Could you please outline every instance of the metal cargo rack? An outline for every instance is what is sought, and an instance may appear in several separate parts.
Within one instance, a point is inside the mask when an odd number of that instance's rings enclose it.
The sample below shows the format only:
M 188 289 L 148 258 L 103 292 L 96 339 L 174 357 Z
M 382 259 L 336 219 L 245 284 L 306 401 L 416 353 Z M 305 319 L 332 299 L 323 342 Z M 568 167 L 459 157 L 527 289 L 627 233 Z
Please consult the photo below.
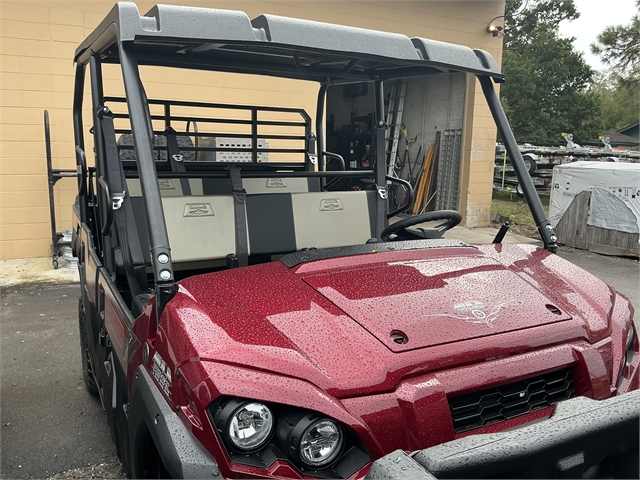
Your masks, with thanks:
M 63 248 L 71 246 L 71 241 L 64 240 L 64 236 L 61 231 L 57 231 L 56 224 L 54 186 L 61 178 L 77 178 L 78 174 L 77 169 L 61 169 L 53 168 L 52 161 L 51 147 L 50 124 L 48 111 L 44 109 L 44 125 L 46 153 L 49 201 L 51 229 L 51 258 L 54 269 L 58 269 L 58 258 Z

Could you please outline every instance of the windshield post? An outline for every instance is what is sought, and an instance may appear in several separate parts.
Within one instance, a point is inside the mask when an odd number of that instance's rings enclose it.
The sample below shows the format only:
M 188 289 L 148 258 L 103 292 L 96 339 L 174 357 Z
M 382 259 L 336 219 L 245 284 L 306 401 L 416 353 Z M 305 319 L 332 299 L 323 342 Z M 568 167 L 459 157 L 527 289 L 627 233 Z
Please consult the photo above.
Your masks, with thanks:
M 387 126 L 384 120 L 385 115 L 384 106 L 384 94 L 383 81 L 379 79 L 375 81 L 376 128 L 376 143 L 375 141 L 376 153 L 375 180 L 377 193 L 376 198 L 376 218 L 375 227 L 376 238 L 380 241 L 382 232 L 387 226 L 386 210 L 387 206 L 387 198 L 388 194 L 386 184 L 386 158 L 385 137 Z
M 493 87 L 491 76 L 477 75 L 496 125 L 510 158 L 518 180 L 521 186 L 533 217 L 544 244 L 544 248 L 554 254 L 557 249 L 557 238 L 550 223 L 546 216 L 545 212 L 532 180 L 525 166 L 523 158 L 501 104 Z
M 160 317 L 165 306 L 175 293 L 175 284 L 168 237 L 155 164 L 152 153 L 153 145 L 153 134 L 148 103 L 140 80 L 137 61 L 132 42 L 122 42 L 119 46 L 120 60 L 132 133 L 134 141 L 135 152 L 145 209 L 147 214 L 147 226 L 149 234 L 151 261 L 153 267 L 156 299 L 156 324 L 159 323 Z

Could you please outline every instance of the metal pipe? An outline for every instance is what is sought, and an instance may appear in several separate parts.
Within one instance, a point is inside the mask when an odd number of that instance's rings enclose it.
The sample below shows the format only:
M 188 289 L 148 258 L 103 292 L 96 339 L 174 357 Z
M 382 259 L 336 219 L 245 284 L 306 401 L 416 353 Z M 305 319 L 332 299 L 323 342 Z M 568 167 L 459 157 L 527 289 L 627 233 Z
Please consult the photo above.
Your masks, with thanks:
M 46 155 L 48 178 L 48 187 L 51 229 L 51 252 L 52 260 L 54 263 L 54 268 L 57 268 L 58 247 L 57 245 L 59 238 L 56 228 L 55 213 L 54 187 L 55 183 L 53 173 L 51 149 L 50 127 L 48 111 L 44 109 L 45 148 L 46 150 Z
M 324 150 L 325 139 L 324 138 L 324 127 L 323 123 L 324 119 L 324 112 L 326 101 L 326 94 L 330 83 L 327 81 L 321 83 L 318 93 L 316 116 L 316 144 L 317 146 L 316 151 L 318 154 L 318 166 L 319 170 L 324 171 L 326 170 L 326 163 L 322 154 Z
M 96 180 L 106 174 L 105 151 L 103 140 L 102 124 L 98 116 L 98 111 L 103 105 L 104 101 L 102 77 L 101 64 L 97 57 L 91 56 L 89 60 L 90 77 L 92 104 L 94 146 L 95 150 Z M 110 236 L 103 236 L 99 234 L 96 226 L 94 229 L 98 243 L 97 247 L 102 249 L 104 266 L 110 271 L 114 271 L 115 267 L 115 261 Z M 100 185 L 96 184 L 96 195 L 100 195 Z
M 251 147 L 252 157 L 252 162 L 257 163 L 258 161 L 258 112 L 256 108 L 251 109 L 251 140 L 252 142 Z
M 84 152 L 84 139 L 82 115 L 84 85 L 86 70 L 85 65 L 77 64 L 74 82 L 73 113 L 73 117 L 74 139 L 76 148 L 81 148 Z M 85 200 L 86 194 L 86 187 L 85 192 L 81 192 L 79 187 L 79 199 L 80 219 L 82 223 L 88 223 L 87 204 Z M 80 165 L 80 159 L 76 152 L 76 165 Z
M 533 217 L 544 244 L 544 248 L 554 253 L 557 248 L 557 238 L 550 223 L 546 216 L 545 212 L 532 180 L 524 163 L 523 158 L 507 119 L 493 86 L 491 76 L 477 76 L 499 132 L 509 155 L 515 172 L 523 191 Z
M 384 121 L 384 116 L 385 112 L 384 105 L 384 89 L 382 80 L 375 80 L 375 87 L 376 123 L 376 153 L 375 182 L 377 191 L 376 202 L 376 216 L 375 229 L 376 237 L 381 240 L 382 231 L 386 228 L 388 222 L 386 214 L 387 206 L 387 199 L 388 195 L 386 181 L 386 160 L 385 137 L 387 126 Z
M 120 60 L 130 119 L 141 186 L 147 218 L 147 226 L 149 234 L 151 259 L 154 275 L 156 299 L 156 322 L 158 323 L 165 305 L 175 295 L 175 284 L 168 237 L 155 164 L 153 156 L 153 137 L 149 109 L 139 75 L 137 60 L 132 42 L 122 42 L 119 47 Z M 159 257 L 163 260 L 161 264 Z

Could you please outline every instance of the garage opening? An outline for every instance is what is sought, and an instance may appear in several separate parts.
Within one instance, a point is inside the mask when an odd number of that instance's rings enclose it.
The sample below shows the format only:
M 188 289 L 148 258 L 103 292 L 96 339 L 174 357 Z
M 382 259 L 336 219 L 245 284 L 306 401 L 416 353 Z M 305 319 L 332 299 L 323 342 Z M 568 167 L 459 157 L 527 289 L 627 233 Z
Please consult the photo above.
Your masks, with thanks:
M 458 209 L 461 165 L 461 150 L 466 88 L 466 75 L 462 73 L 450 74 L 443 73 L 424 77 L 388 81 L 384 83 L 386 113 L 384 120 L 389 126 L 385 146 L 388 174 L 409 181 L 416 192 L 416 202 L 413 213 L 447 209 L 454 210 Z M 360 83 L 329 87 L 327 94 L 326 149 L 339 154 L 345 159 L 347 170 L 368 169 L 373 168 L 375 149 L 375 96 L 373 83 Z M 340 187 L 348 187 L 352 189 L 375 189 L 372 179 L 343 179 Z M 396 209 L 404 200 L 405 192 L 395 185 L 390 185 L 390 210 Z M 329 164 L 327 169 L 337 169 L 338 165 Z

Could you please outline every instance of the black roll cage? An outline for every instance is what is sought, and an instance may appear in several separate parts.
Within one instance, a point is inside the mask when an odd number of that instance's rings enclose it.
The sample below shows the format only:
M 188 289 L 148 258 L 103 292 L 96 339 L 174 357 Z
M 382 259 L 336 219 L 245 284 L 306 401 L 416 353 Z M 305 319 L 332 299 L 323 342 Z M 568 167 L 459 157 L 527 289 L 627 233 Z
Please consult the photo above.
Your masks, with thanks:
M 384 81 L 448 72 L 466 72 L 477 76 L 547 250 L 556 251 L 556 240 L 494 88 L 493 81 L 502 82 L 503 76 L 489 53 L 451 44 L 381 32 L 265 15 L 250 21 L 243 12 L 158 5 L 142 17 L 133 3 L 118 3 L 100 25 L 77 49 L 73 112 L 77 165 L 84 183 L 87 178 L 82 114 L 85 73 L 89 64 L 96 157 L 96 180 L 100 180 L 106 169 L 106 156 L 99 117 L 104 111 L 106 101 L 124 101 L 113 97 L 105 97 L 102 82 L 102 63 L 120 64 L 136 158 L 135 165 L 125 169 L 127 176 L 139 176 L 147 218 L 156 300 L 156 322 L 176 290 L 168 237 L 157 178 L 167 174 L 159 170 L 153 156 L 154 148 L 152 120 L 164 118 L 150 115 L 149 104 L 164 102 L 147 100 L 139 75 L 139 64 L 226 72 L 254 74 L 313 81 L 319 84 L 316 119 L 316 137 L 309 130 L 311 118 L 305 117 L 307 161 L 304 169 L 289 173 L 279 172 L 278 176 L 369 177 L 374 179 L 376 190 L 375 234 L 378 238 L 387 224 L 387 164 L 382 161 L 376 162 L 375 169 L 356 172 L 327 172 L 324 145 L 323 114 L 328 86 L 351 83 L 374 82 L 376 125 L 376 158 L 385 159 Z M 269 176 L 257 166 L 257 135 L 254 128 L 251 133 L 253 163 L 237 165 L 249 176 Z M 87 198 L 88 190 L 86 183 L 79 185 L 80 221 L 88 223 Z M 113 265 L 110 235 L 103 235 L 100 240 L 107 265 Z M 173 178 L 226 174 L 222 173 L 171 172 Z M 252 125 L 257 125 L 255 115 L 259 107 L 243 106 L 252 112 Z M 169 258 L 169 263 L 159 263 L 164 254 Z M 168 101 L 164 117 L 170 117 Z M 211 28 L 211 22 L 217 22 L 216 28 Z M 171 276 L 160 275 L 168 270 Z M 313 171 L 316 163 L 320 171 Z

